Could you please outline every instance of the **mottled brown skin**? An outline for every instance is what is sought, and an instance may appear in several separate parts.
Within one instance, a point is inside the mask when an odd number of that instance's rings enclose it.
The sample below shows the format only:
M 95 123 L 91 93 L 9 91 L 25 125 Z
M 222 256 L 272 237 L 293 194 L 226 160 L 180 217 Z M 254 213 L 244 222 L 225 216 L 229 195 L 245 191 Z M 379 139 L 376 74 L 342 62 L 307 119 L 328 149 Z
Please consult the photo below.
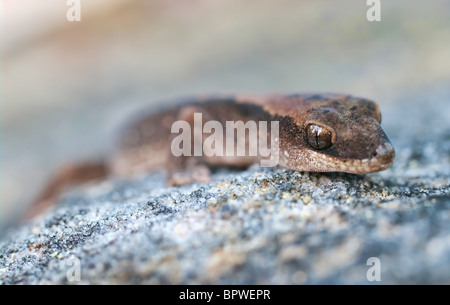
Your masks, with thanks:
M 200 111 L 203 115 L 203 121 L 216 120 L 220 122 L 241 120 L 245 122 L 249 120 L 280 121 L 280 167 L 301 171 L 328 172 L 345 172 L 359 174 L 364 174 L 384 170 L 392 165 L 395 155 L 394 149 L 380 126 L 381 118 L 380 110 L 375 102 L 346 95 L 326 94 L 316 95 L 277 95 L 251 96 L 247 95 L 213 98 L 188 102 L 181 107 L 157 113 L 143 118 L 135 122 L 126 129 L 121 141 L 118 152 L 112 162 L 114 173 L 125 175 L 160 168 L 169 167 L 169 174 L 185 170 L 188 162 L 191 166 L 200 164 L 245 167 L 259 161 L 259 157 L 203 157 L 194 161 L 172 156 L 170 152 L 171 135 L 170 130 L 172 123 L 176 120 L 192 121 L 193 113 Z M 305 139 L 305 126 L 311 123 L 326 127 L 333 135 L 334 143 L 329 149 L 319 150 L 312 148 Z
M 180 185 L 195 182 L 209 182 L 209 167 L 214 166 L 222 166 L 244 168 L 261 160 L 261 156 L 227 157 L 176 157 L 171 154 L 170 145 L 175 135 L 170 133 L 173 121 L 184 120 L 193 125 L 193 113 L 202 113 L 204 123 L 209 120 L 217 120 L 225 125 L 225 121 L 278 121 L 280 126 L 279 137 L 279 167 L 300 171 L 325 172 L 344 172 L 358 174 L 363 174 L 385 170 L 391 166 L 395 157 L 394 149 L 380 126 L 381 119 L 380 110 L 375 102 L 361 98 L 338 94 L 288 95 L 244 95 L 198 98 L 186 101 L 177 106 L 148 114 L 134 120 L 124 128 L 119 138 L 117 149 L 107 161 L 90 167 L 95 173 L 90 175 L 82 175 L 86 170 L 86 165 L 80 165 L 78 176 L 76 166 L 71 168 L 71 175 L 78 178 L 72 181 L 66 178 L 58 180 L 58 177 L 65 177 L 64 172 L 60 173 L 46 190 L 54 190 L 38 198 L 38 205 L 45 206 L 42 202 L 54 202 L 58 192 L 67 185 L 80 182 L 79 177 L 85 177 L 87 181 L 111 175 L 126 176 L 163 168 L 167 169 L 167 181 L 169 185 Z M 306 131 L 309 125 L 319 126 L 329 134 L 333 145 L 324 149 L 315 149 L 308 141 L 309 135 Z

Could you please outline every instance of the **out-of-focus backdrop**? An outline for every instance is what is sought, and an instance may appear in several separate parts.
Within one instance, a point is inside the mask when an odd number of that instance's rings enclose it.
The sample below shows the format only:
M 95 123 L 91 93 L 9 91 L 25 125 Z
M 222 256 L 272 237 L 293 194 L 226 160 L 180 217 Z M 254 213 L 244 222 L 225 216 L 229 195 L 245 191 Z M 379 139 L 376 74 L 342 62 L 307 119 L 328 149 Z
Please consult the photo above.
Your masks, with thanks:
M 374 99 L 380 104 L 387 133 L 395 139 L 399 129 L 414 125 L 414 118 L 398 117 L 398 111 L 391 115 L 390 109 L 411 107 L 406 97 L 447 87 L 450 83 L 450 1 L 425 1 L 413 0 L 381 1 L 381 22 L 368 22 L 366 1 L 232 0 L 222 1 L 202 0 L 142 1 L 120 0 L 81 0 L 81 22 L 68 22 L 66 15 L 69 6 L 61 0 L 0 0 L 1 7 L 0 156 L 1 215 L 5 220 L 14 212 L 26 206 L 56 169 L 66 162 L 92 158 L 107 153 L 111 146 L 114 132 L 131 113 L 174 98 L 197 94 L 223 92 L 309 92 L 320 91 L 349 93 Z

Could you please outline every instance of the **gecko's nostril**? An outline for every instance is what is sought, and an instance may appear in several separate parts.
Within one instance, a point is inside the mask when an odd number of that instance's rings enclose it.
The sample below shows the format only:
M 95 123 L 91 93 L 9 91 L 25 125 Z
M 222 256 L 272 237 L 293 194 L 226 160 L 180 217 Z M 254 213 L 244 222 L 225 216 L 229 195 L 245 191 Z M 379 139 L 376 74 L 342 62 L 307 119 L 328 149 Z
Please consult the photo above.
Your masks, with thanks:
M 373 157 L 377 159 L 379 163 L 384 164 L 391 164 L 393 161 L 395 157 L 395 151 L 390 143 L 386 143 L 384 144 L 379 146 L 373 154 Z

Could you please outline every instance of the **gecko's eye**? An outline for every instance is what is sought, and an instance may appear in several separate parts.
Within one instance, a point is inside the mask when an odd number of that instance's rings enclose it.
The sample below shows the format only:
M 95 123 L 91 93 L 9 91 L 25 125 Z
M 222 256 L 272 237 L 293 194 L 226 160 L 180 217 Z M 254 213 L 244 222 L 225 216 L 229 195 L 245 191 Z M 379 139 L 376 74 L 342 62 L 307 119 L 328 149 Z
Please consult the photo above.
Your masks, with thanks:
M 326 149 L 332 146 L 333 142 L 332 141 L 332 133 L 326 129 L 318 125 L 313 124 L 309 124 L 306 128 L 306 139 L 309 145 L 314 148 L 318 150 L 321 150 Z

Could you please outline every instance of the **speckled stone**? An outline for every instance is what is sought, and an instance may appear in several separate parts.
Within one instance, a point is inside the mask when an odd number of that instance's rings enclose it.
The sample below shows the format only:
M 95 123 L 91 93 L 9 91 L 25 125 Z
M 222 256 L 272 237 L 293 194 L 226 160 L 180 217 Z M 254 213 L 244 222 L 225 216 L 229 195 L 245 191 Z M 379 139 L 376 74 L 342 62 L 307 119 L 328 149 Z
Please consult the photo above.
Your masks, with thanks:
M 450 284 L 450 123 L 450 94 L 448 86 L 432 99 L 437 103 L 430 103 L 426 95 L 413 95 L 408 104 L 396 103 L 385 111 L 383 125 L 398 153 L 394 166 L 386 171 L 362 176 L 339 173 L 304 173 L 278 169 L 264 169 L 254 166 L 245 171 L 217 170 L 209 184 L 197 184 L 176 188 L 165 188 L 163 172 L 153 173 L 128 181 L 109 180 L 90 187 L 77 189 L 67 194 L 56 209 L 32 223 L 10 230 L 0 242 L 0 284 L 121 284 L 125 283 L 172 284 L 372 284 L 367 278 L 369 257 L 378 257 L 381 264 L 381 284 Z M 81 281 L 69 281 L 67 274 L 73 272 L 72 258 L 79 262 Z M 413 117 L 415 122 L 396 119 Z M 431 121 L 434 128 L 425 128 Z
M 132 181 L 108 181 L 90 188 L 77 190 L 66 196 L 61 205 L 43 219 L 12 231 L 0 244 L 0 284 L 127 283 L 174 284 L 303 284 L 330 283 L 369 283 L 366 278 L 368 257 L 378 257 L 381 262 L 381 283 L 449 283 L 450 257 L 449 219 L 450 195 L 447 176 L 426 181 L 406 181 L 398 176 L 399 168 L 380 174 L 361 176 L 342 174 L 327 174 L 305 173 L 274 169 L 261 169 L 256 166 L 244 172 L 230 172 L 223 170 L 215 173 L 210 184 L 171 188 L 164 188 L 162 173 L 151 174 Z M 73 256 L 80 260 L 81 282 L 68 282 L 67 273 L 71 267 L 66 261 Z

